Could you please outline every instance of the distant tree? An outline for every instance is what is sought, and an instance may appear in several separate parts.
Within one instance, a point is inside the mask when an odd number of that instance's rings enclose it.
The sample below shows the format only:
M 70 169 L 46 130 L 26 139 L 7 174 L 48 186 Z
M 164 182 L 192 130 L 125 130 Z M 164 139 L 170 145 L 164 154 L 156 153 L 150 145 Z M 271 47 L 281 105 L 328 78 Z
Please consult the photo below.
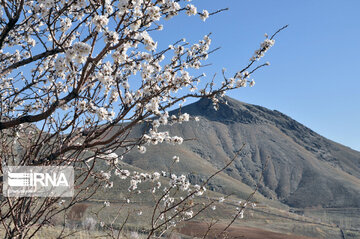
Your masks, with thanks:
M 64 212 L 73 206 L 92 197 L 100 187 L 112 188 L 112 177 L 129 180 L 129 192 L 136 192 L 140 183 L 149 182 L 155 185 L 153 190 L 161 188 L 163 195 L 157 199 L 150 225 L 149 238 L 156 233 L 162 233 L 179 221 L 192 219 L 213 203 L 201 207 L 189 200 L 204 193 L 206 185 L 191 185 L 185 176 L 168 175 L 157 172 L 146 173 L 130 172 L 122 167 L 119 160 L 133 149 L 145 154 L 147 145 L 163 143 L 178 145 L 183 142 L 183 138 L 159 130 L 159 126 L 171 123 L 178 123 L 196 119 L 186 114 L 169 116 L 168 109 L 188 98 L 211 98 L 216 109 L 218 100 L 226 91 L 255 84 L 250 78 L 253 72 L 269 63 L 255 64 L 274 43 L 274 37 L 281 29 L 272 36 L 266 38 L 245 67 L 228 78 L 223 71 L 223 80 L 217 84 L 203 75 L 192 76 L 193 71 L 201 68 L 203 63 L 214 50 L 210 50 L 210 34 L 194 44 L 182 39 L 175 42 L 164 49 L 158 49 L 158 45 L 151 36 L 151 32 L 163 30 L 162 22 L 180 14 L 197 15 L 204 21 L 210 16 L 223 10 L 210 13 L 206 10 L 198 11 L 194 5 L 178 0 L 121 0 L 117 1 L 103 0 L 39 0 L 35 1 L 12 0 L 1 1 L 0 28 L 0 156 L 2 165 L 50 166 L 71 165 L 76 168 L 75 188 L 76 192 L 74 198 L 66 199 L 49 197 L 40 199 L 27 197 L 11 198 L 2 197 L 0 203 L 0 221 L 7 238 L 23 238 L 33 236 L 54 217 Z M 151 130 L 136 138 L 129 136 L 133 126 L 146 121 L 151 126 Z M 183 191 L 184 196 L 181 200 L 170 195 L 176 190 Z M 159 180 L 163 177 L 168 178 L 170 182 L 165 191 Z M 112 229 L 110 236 L 117 237 Z M 112 206 L 106 202 L 104 206 Z

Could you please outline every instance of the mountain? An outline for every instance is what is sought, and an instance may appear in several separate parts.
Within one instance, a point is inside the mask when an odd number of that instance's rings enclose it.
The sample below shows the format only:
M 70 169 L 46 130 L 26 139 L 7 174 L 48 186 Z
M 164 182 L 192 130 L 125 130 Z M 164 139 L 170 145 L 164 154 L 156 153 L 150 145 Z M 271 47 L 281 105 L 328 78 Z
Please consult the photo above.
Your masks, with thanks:
M 145 170 L 162 170 L 172 168 L 173 172 L 187 174 L 193 183 L 202 182 L 212 173 L 224 165 L 234 156 L 234 152 L 239 150 L 244 143 L 246 145 L 240 155 L 231 166 L 210 183 L 210 190 L 222 193 L 231 193 L 244 198 L 259 184 L 259 194 L 257 199 L 275 203 L 279 202 L 295 208 L 320 207 L 333 208 L 360 207 L 360 152 L 354 150 L 325 138 L 280 112 L 262 107 L 241 102 L 228 97 L 220 98 L 218 111 L 214 110 L 211 100 L 203 99 L 181 108 L 181 113 L 188 113 L 193 116 L 199 116 L 200 122 L 192 121 L 170 126 L 162 126 L 160 130 L 169 131 L 170 135 L 177 135 L 187 139 L 182 145 L 176 146 L 161 144 L 148 147 L 147 154 L 132 153 L 125 158 L 125 162 Z M 133 130 L 135 134 L 148 130 L 148 126 L 142 125 Z M 171 158 L 175 155 L 180 156 L 180 162 L 174 166 Z M 178 115 L 179 109 L 170 113 Z

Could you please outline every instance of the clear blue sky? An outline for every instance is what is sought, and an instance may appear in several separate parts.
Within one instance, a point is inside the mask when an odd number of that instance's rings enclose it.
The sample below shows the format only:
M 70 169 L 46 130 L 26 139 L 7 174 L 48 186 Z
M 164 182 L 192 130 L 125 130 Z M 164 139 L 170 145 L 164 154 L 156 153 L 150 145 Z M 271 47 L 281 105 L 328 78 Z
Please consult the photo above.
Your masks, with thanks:
M 337 1 L 333 0 L 233 0 L 194 0 L 193 4 L 197 6 L 198 10 L 207 9 L 212 11 L 229 6 L 229 11 L 213 16 L 204 23 L 197 17 L 177 17 L 165 23 L 163 34 L 156 39 L 162 47 L 184 36 L 188 41 L 201 39 L 207 33 L 212 32 L 212 47 L 222 46 L 220 50 L 209 57 L 208 62 L 213 65 L 202 70 L 209 76 L 220 72 L 224 66 L 232 74 L 248 63 L 248 59 L 264 38 L 264 33 L 271 34 L 284 25 L 289 24 L 288 28 L 276 37 L 275 46 L 263 57 L 264 62 L 269 61 L 271 65 L 257 72 L 254 76 L 256 83 L 255 87 L 242 89 L 231 92 L 227 95 L 242 101 L 278 110 L 286 114 L 324 136 L 330 139 L 360 151 L 360 54 L 360 1 L 356 0 Z

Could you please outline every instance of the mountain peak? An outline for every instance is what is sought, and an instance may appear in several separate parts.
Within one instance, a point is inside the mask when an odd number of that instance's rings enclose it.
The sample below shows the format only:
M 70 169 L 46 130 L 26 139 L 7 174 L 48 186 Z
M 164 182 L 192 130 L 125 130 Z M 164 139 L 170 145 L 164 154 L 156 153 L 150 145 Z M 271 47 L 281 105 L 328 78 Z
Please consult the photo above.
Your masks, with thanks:
M 258 106 L 251 105 L 234 99 L 226 96 L 219 98 L 219 106 L 218 110 L 215 110 L 212 100 L 207 98 L 203 98 L 196 102 L 183 107 L 180 112 L 187 113 L 194 116 L 201 116 L 208 119 L 208 120 L 221 122 L 224 123 L 233 123 L 235 122 L 248 124 L 253 123 L 255 124 L 263 122 L 263 119 L 253 112 L 251 108 L 255 107 L 265 109 L 265 108 Z M 179 112 L 179 109 L 172 112 L 175 114 Z

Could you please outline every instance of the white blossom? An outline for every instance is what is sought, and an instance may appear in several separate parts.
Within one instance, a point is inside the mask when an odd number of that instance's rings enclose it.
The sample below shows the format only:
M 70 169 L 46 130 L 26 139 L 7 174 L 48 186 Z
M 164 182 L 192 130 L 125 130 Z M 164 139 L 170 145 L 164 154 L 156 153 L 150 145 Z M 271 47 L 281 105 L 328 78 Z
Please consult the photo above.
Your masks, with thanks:
M 181 160 L 180 159 L 179 156 L 174 156 L 173 159 L 174 162 L 177 163 Z
M 114 174 L 117 176 L 119 176 L 120 179 L 126 179 L 130 176 L 130 172 L 127 170 L 120 170 L 116 169 Z
M 138 146 L 138 149 L 141 154 L 144 154 L 146 151 L 146 147 L 144 146 Z
M 207 21 L 206 20 L 209 16 L 209 12 L 207 10 L 203 10 L 201 14 L 200 13 L 200 17 L 203 21 Z
M 197 9 L 194 5 L 190 4 L 186 7 L 187 9 L 186 14 L 190 16 L 192 15 L 196 15 L 197 13 Z
M 250 87 L 253 87 L 255 85 L 255 81 L 253 80 L 251 80 L 249 84 Z
M 109 21 L 110 20 L 106 17 L 108 16 L 102 15 L 96 15 L 93 19 L 92 21 L 95 26 L 97 30 L 101 32 L 104 27 L 106 27 Z

